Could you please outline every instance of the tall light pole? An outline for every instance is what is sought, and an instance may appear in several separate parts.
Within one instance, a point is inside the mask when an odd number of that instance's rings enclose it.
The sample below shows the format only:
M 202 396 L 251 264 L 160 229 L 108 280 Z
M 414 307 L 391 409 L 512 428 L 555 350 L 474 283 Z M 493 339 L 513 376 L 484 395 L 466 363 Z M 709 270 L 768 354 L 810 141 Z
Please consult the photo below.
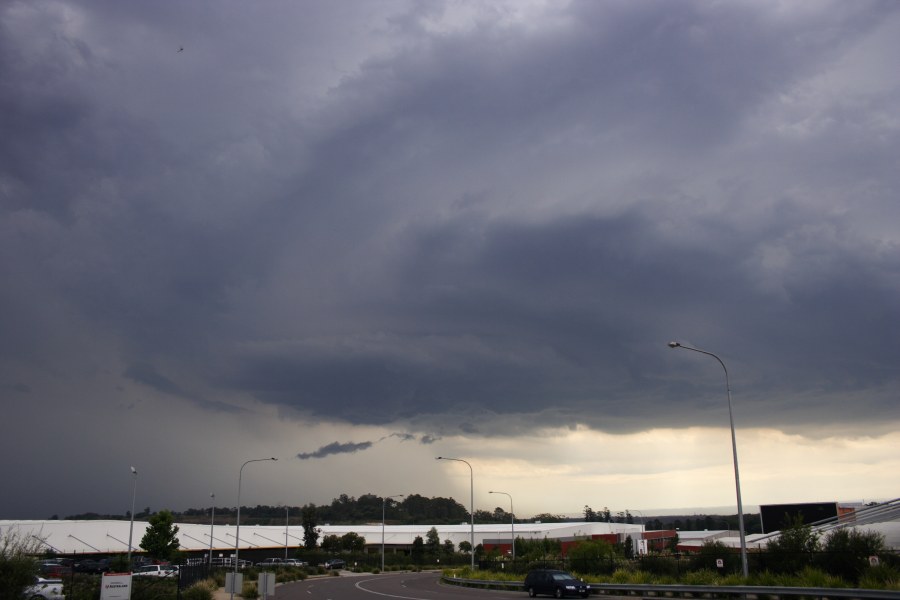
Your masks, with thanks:
M 211 568 L 212 564 L 213 540 L 214 532 L 215 508 L 215 494 L 211 492 L 210 497 L 212 502 L 211 515 L 210 543 L 209 546 L 209 565 Z
M 731 435 L 735 481 L 737 501 L 742 568 L 743 575 L 745 579 L 749 577 L 749 573 L 741 493 L 735 431 L 732 408 L 730 386 L 727 369 L 724 363 L 716 354 L 689 346 L 684 345 L 675 341 L 673 341 L 668 344 L 670 348 L 681 348 L 693 351 L 710 356 L 716 359 L 722 367 L 725 373 L 725 377 Z
M 289 524 L 289 507 L 285 504 L 286 514 L 285 540 L 285 560 L 289 559 L 288 558 L 288 546 Z
M 474 572 L 475 558 L 474 529 L 474 478 L 472 466 L 466 460 L 455 458 L 444 457 L 438 456 L 435 460 L 447 460 L 465 463 L 469 467 L 470 473 L 470 508 L 471 524 L 470 528 L 471 562 L 471 568 Z
M 133 569 L 131 563 L 133 532 L 134 517 L 136 493 L 137 471 L 132 465 L 130 468 L 133 476 L 133 486 L 132 501 L 130 517 L 129 539 L 128 544 L 127 562 L 129 570 Z
M 242 473 L 243 469 L 246 465 L 254 462 L 271 461 L 278 461 L 275 457 L 260 459 L 252 459 L 243 463 L 239 471 L 239 479 L 237 501 L 236 530 L 235 541 L 235 547 L 233 573 L 231 595 L 231 600 L 234 600 L 234 589 L 237 578 L 239 551 L 239 539 L 240 517 L 241 502 L 240 502 L 242 478 Z
M 515 539 L 514 520 L 514 516 L 513 501 L 512 497 L 509 493 L 498 491 L 489 491 L 488 494 L 500 494 L 508 496 L 510 501 L 511 527 L 512 553 L 512 560 L 515 561 Z
M 386 504 L 387 500 L 391 498 L 395 498 L 404 497 L 403 493 L 398 495 L 394 495 L 383 497 L 382 524 L 381 549 L 381 570 L 383 574 L 385 567 L 385 526 Z

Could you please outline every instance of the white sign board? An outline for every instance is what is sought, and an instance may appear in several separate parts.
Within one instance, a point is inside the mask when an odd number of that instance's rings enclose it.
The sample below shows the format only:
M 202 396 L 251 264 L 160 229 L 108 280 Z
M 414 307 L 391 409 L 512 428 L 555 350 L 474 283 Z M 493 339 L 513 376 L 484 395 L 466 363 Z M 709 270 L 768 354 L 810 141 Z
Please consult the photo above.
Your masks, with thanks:
M 132 573 L 103 573 L 101 581 L 101 591 L 100 600 L 130 600 L 132 585 Z
M 243 573 L 240 573 L 226 572 L 225 591 L 229 593 L 242 594 Z
M 269 597 L 273 597 L 275 594 L 275 574 L 270 572 L 262 572 L 259 574 L 258 585 L 258 591 L 264 600 Z
M 724 566 L 724 560 L 720 558 L 718 559 L 716 559 L 716 564 L 717 568 L 723 568 Z

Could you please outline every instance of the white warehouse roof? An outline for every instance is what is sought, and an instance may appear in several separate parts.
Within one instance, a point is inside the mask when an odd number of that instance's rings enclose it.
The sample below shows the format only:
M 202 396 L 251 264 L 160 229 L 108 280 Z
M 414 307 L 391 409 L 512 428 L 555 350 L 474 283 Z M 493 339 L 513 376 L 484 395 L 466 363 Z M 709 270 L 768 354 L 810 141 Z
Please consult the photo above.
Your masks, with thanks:
M 0 537 L 9 532 L 38 539 L 45 549 L 61 554 L 76 554 L 87 553 L 110 554 L 127 552 L 130 522 L 117 520 L 88 520 L 82 521 L 60 520 L 0 520 Z M 643 529 L 641 525 L 593 522 L 568 522 L 564 523 L 516 523 L 515 536 L 527 539 L 574 539 L 606 534 L 629 534 L 638 537 Z M 433 526 L 442 541 L 450 539 L 456 547 L 460 542 L 470 540 L 470 525 L 465 523 L 456 525 L 387 525 L 384 529 L 384 543 L 394 545 L 411 545 L 417 536 L 424 538 Z M 282 526 L 241 525 L 240 530 L 240 549 L 284 547 L 286 528 Z M 176 523 L 179 529 L 177 536 L 182 550 L 191 551 L 209 550 L 211 525 Z M 333 535 L 341 536 L 353 531 L 364 538 L 368 544 L 382 544 L 382 524 L 363 525 L 319 525 L 320 536 Z M 487 542 L 510 541 L 511 525 L 476 523 L 474 527 L 475 546 Z M 226 551 L 235 547 L 236 526 L 217 524 L 212 529 L 213 551 Z M 304 531 L 301 525 L 287 526 L 288 546 L 294 547 L 302 545 Z M 138 551 L 140 542 L 149 524 L 144 521 L 134 521 L 131 548 Z

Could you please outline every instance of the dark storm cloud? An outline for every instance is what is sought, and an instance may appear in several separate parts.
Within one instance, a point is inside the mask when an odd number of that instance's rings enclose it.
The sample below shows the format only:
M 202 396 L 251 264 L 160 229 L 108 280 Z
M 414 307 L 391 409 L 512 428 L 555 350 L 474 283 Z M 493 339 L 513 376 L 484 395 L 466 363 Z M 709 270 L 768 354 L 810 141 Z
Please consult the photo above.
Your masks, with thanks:
M 336 442 L 321 447 L 315 451 L 306 453 L 300 453 L 296 455 L 299 459 L 304 460 L 315 458 L 323 458 L 327 456 L 338 454 L 354 453 L 369 449 L 374 445 L 389 439 L 395 438 L 401 441 L 412 441 L 416 439 L 416 436 L 406 433 L 393 433 L 373 441 L 340 443 Z M 428 444 L 434 441 L 424 435 L 419 443 Z
M 705 358 L 666 348 L 673 338 L 717 353 L 727 362 L 742 424 L 817 431 L 826 423 L 862 431 L 898 419 L 900 322 L 897 89 L 891 57 L 898 55 L 898 5 L 892 2 L 798 4 L 679 2 L 552 2 L 507 21 L 473 3 L 476 19 L 452 14 L 455 3 L 340 3 L 102 3 L 13 1 L 0 7 L 0 390 L 19 409 L 25 391 L 45 413 L 75 403 L 91 423 L 121 396 L 179 399 L 211 412 L 278 407 L 287 415 L 381 425 L 427 444 L 459 431 L 486 435 L 581 423 L 613 432 L 722 423 L 721 374 Z M 367 449 L 371 442 L 327 445 L 306 458 Z
M 323 458 L 327 456 L 338 454 L 355 453 L 370 448 L 374 442 L 368 442 L 355 443 L 351 442 L 345 443 L 334 442 L 319 448 L 315 451 L 308 453 L 300 453 L 296 455 L 298 459 L 305 460 L 315 458 Z
M 581 217 L 533 226 L 504 224 L 493 227 L 465 221 L 418 234 L 411 247 L 399 250 L 397 277 L 388 286 L 395 292 L 383 308 L 387 322 L 407 319 L 404 334 L 340 340 L 339 344 L 298 348 L 272 356 L 243 356 L 239 361 L 245 368 L 237 383 L 269 401 L 290 403 L 357 422 L 386 423 L 423 414 L 468 414 L 469 406 L 486 407 L 498 415 L 542 411 L 549 405 L 557 407 L 559 422 L 585 421 L 602 428 L 645 423 L 651 406 L 654 420 L 671 424 L 696 422 L 705 391 L 715 389 L 715 373 L 709 373 L 710 386 L 685 386 L 672 379 L 672 370 L 692 372 L 694 382 L 707 365 L 694 365 L 687 357 L 670 356 L 664 342 L 685 335 L 683 322 L 691 322 L 688 335 L 717 349 L 739 365 L 736 378 L 742 388 L 762 395 L 783 386 L 834 391 L 869 380 L 876 388 L 893 380 L 891 362 L 878 357 L 895 355 L 899 312 L 893 291 L 882 282 L 884 273 L 900 273 L 900 261 L 868 248 L 834 250 L 834 239 L 807 240 L 789 252 L 829 265 L 818 275 L 802 271 L 784 281 L 780 298 L 774 299 L 758 286 L 759 268 L 748 260 L 764 245 L 783 242 L 778 228 L 766 236 L 716 224 L 694 230 L 689 241 L 677 235 L 678 211 L 656 204 L 646 215 L 638 212 L 607 219 Z M 876 394 L 864 401 L 872 412 L 893 412 L 893 397 Z M 825 416 L 844 410 L 840 394 L 828 401 L 810 399 Z M 829 229 L 829 223 L 810 213 L 804 221 L 809 227 Z M 768 425 L 773 415 L 753 413 L 745 417 L 755 424 Z M 852 268 L 851 264 L 881 265 L 869 273 Z M 780 348 L 778 355 L 766 355 L 770 344 Z M 786 361 L 790 376 L 778 380 Z M 610 421 L 606 411 L 615 411 L 616 421 Z M 856 360 L 844 355 L 852 347 Z M 429 325 L 440 322 L 444 331 Z

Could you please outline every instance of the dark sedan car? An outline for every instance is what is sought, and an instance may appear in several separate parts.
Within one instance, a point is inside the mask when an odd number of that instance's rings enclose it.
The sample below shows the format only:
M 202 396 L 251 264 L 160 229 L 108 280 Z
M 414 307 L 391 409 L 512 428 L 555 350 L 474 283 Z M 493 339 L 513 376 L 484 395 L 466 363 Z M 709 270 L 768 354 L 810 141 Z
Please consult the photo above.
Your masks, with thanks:
M 98 574 L 109 571 L 109 565 L 93 559 L 82 559 L 74 563 L 74 570 L 79 573 Z
M 534 597 L 540 594 L 550 595 L 561 599 L 566 596 L 577 595 L 583 598 L 589 597 L 591 587 L 565 571 L 548 569 L 537 569 L 529 572 L 525 579 L 524 586 L 530 597 Z

